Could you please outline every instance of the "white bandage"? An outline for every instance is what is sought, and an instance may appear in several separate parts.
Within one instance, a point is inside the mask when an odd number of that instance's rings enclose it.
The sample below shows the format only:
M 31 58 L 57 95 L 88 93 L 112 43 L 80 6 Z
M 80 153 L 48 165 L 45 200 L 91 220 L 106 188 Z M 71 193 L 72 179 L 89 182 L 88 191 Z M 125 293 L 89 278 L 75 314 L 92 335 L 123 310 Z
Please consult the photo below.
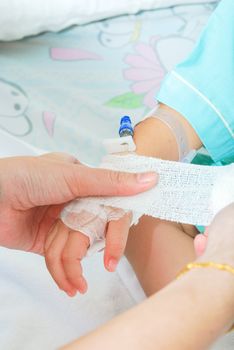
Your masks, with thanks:
M 90 242 L 90 246 L 87 255 L 91 255 L 98 251 L 101 251 L 105 246 L 105 237 L 107 225 L 109 221 L 118 220 L 127 212 L 123 210 L 118 208 L 114 208 L 100 204 L 96 201 L 91 198 L 84 198 L 75 200 L 65 207 L 61 214 L 61 218 L 66 225 L 72 229 L 80 232 L 84 234 L 89 237 Z
M 122 156 L 110 155 L 104 158 L 101 167 L 108 169 L 130 172 L 139 172 L 154 171 L 159 174 L 159 182 L 154 188 L 148 191 L 134 196 L 126 197 L 99 197 L 77 200 L 68 205 L 64 210 L 62 214 L 62 219 L 65 224 L 75 230 L 79 230 L 82 225 L 82 233 L 89 235 L 91 246 L 97 239 L 102 241 L 104 247 L 105 233 L 105 227 L 108 221 L 119 218 L 129 211 L 133 212 L 135 216 L 133 223 L 137 222 L 137 219 L 143 215 L 149 215 L 157 218 L 189 224 L 200 225 L 209 225 L 217 212 L 227 205 L 234 201 L 234 164 L 228 166 L 216 167 L 202 166 L 168 161 L 152 158 L 133 155 Z M 83 215 L 89 216 L 89 212 L 91 220 L 86 220 L 83 226 Z M 123 210 L 120 212 L 111 212 L 117 208 Z M 91 219 L 95 217 L 95 222 Z M 102 221 L 100 225 L 98 224 L 100 220 Z

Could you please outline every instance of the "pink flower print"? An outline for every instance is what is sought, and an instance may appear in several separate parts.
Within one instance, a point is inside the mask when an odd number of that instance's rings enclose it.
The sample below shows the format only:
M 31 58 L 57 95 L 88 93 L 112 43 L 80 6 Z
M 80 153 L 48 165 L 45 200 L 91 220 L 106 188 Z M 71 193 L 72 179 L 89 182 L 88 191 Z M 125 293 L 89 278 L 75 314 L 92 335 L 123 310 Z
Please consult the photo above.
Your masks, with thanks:
M 53 137 L 54 131 L 54 126 L 56 118 L 56 114 L 50 111 L 44 111 L 42 117 L 44 124 L 45 127 L 50 137 Z
M 135 47 L 136 54 L 129 54 L 126 56 L 124 62 L 131 66 L 130 68 L 125 69 L 123 73 L 125 79 L 133 82 L 131 86 L 132 91 L 136 94 L 144 94 L 144 105 L 150 108 L 155 107 L 156 101 L 156 94 L 159 89 L 162 80 L 165 74 L 165 70 L 161 64 L 157 54 L 151 45 L 143 43 L 138 43 Z
M 96 53 L 81 49 L 77 48 L 51 48 L 50 51 L 51 58 L 54 60 L 67 61 L 73 61 L 92 60 L 102 60 L 102 57 Z

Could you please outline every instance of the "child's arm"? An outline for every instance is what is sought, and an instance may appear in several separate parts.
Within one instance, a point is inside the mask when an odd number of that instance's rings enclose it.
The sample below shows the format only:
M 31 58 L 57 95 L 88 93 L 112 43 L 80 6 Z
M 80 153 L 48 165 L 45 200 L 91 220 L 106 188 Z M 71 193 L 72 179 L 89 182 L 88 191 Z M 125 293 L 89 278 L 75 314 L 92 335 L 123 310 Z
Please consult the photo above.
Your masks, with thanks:
M 131 227 L 125 254 L 133 267 L 146 294 L 150 295 L 163 287 L 173 279 L 180 268 L 188 262 L 194 260 L 195 257 L 193 245 L 193 237 L 198 233 L 194 226 L 158 220 L 148 216 L 143 216 L 138 225 Z M 167 125 L 157 118 L 157 110 L 154 117 L 151 117 L 138 124 L 135 128 L 134 139 L 137 149 L 137 153 L 141 155 L 155 157 L 170 160 L 178 160 L 178 147 L 174 133 Z M 165 110 L 171 117 L 179 121 L 183 127 L 190 149 L 199 149 L 202 145 L 201 141 L 192 127 L 186 119 L 176 111 L 165 105 L 160 105 L 160 109 Z
M 160 158 L 166 160 L 178 160 L 178 148 L 174 133 L 166 124 L 159 119 L 157 119 L 157 110 L 154 117 L 150 117 L 146 119 L 140 123 L 135 127 L 134 134 L 134 139 L 137 149 L 137 154 L 142 155 Z M 183 128 L 187 138 L 190 149 L 199 149 L 202 145 L 202 144 L 197 134 L 191 125 L 181 114 L 169 107 L 165 105 L 161 104 L 160 109 L 170 114 L 170 117 L 173 118 L 179 122 Z

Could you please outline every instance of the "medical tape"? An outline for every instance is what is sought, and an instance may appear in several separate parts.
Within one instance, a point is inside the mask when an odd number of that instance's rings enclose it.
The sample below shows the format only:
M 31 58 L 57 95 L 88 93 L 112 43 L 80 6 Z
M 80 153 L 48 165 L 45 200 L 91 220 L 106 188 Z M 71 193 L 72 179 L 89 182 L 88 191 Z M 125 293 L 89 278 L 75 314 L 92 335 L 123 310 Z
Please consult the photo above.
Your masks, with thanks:
M 107 223 L 112 220 L 117 220 L 127 212 L 134 212 L 134 218 L 132 223 L 136 223 L 142 215 L 148 215 L 156 218 L 188 224 L 208 226 L 216 213 L 234 201 L 234 164 L 221 167 L 203 166 L 176 162 L 147 157 L 139 156 L 132 154 L 123 156 L 109 155 L 104 158 L 100 168 L 137 173 L 150 171 L 156 172 L 159 176 L 158 184 L 152 189 L 142 193 L 132 196 L 120 197 L 95 197 L 76 200 L 64 208 L 61 217 L 65 224 L 75 230 L 80 231 L 89 236 L 91 247 L 99 241 L 99 248 L 93 248 L 94 252 L 105 245 L 105 236 Z
M 165 110 L 157 106 L 157 107 L 152 110 L 149 114 L 148 113 L 146 118 L 151 117 L 155 118 L 159 120 L 163 123 L 170 129 L 174 136 L 177 144 L 178 152 L 178 159 L 182 162 L 191 150 L 189 146 L 189 144 L 187 134 L 181 122 L 176 118 L 174 113 L 171 111 Z

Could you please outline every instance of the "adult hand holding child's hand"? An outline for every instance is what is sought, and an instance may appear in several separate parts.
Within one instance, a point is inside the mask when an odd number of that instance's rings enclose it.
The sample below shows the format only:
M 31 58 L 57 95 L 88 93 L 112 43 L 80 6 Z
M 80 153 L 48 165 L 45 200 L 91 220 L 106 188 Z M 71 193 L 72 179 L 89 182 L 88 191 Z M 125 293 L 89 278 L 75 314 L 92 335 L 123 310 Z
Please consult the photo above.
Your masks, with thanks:
M 90 168 L 81 164 L 72 156 L 65 154 L 53 153 L 55 154 L 48 154 L 38 157 L 16 157 L 0 159 L 0 245 L 9 248 L 45 255 L 49 269 L 53 277 L 58 272 L 57 267 L 64 278 L 65 282 L 65 287 L 56 281 L 60 288 L 71 294 L 74 292 L 74 287 L 69 281 L 62 268 L 63 251 L 60 244 L 54 250 L 49 250 L 49 246 L 53 243 L 53 238 L 50 234 L 51 229 L 56 223 L 59 217 L 61 211 L 65 204 L 78 197 L 116 195 L 132 195 L 143 191 L 149 189 L 155 185 L 156 181 L 156 175 L 151 173 L 145 174 L 131 174 L 99 169 Z M 67 236 L 60 236 L 63 243 Z M 73 264 L 79 261 L 74 257 Z

